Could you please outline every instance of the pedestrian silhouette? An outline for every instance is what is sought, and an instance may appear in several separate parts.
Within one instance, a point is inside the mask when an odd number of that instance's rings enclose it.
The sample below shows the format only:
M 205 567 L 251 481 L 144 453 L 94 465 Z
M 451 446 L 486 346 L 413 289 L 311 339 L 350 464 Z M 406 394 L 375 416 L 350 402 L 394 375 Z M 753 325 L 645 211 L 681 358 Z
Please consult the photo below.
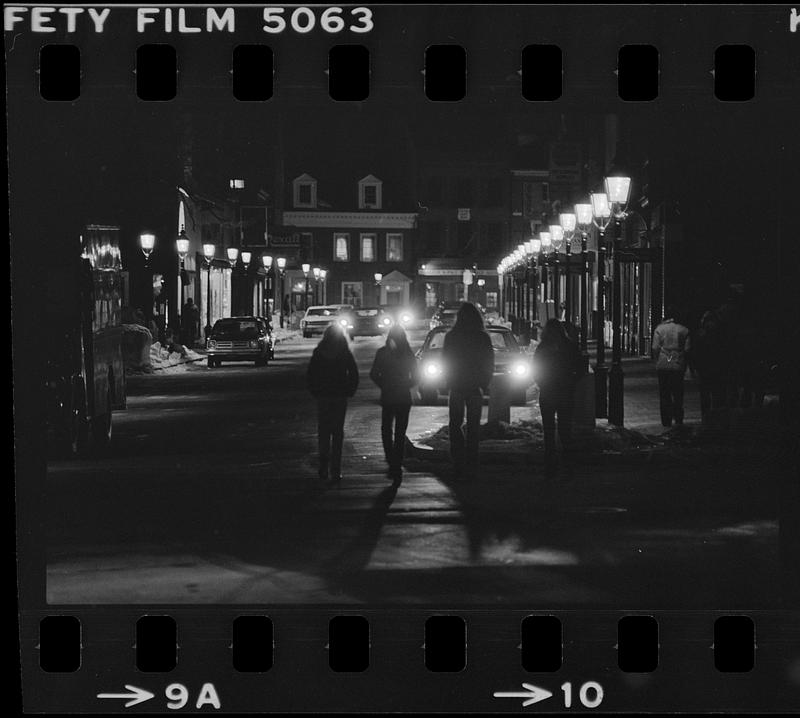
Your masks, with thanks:
M 687 365 L 687 353 L 691 350 L 691 345 L 688 328 L 676 320 L 674 308 L 668 306 L 664 320 L 655 329 L 651 348 L 652 356 L 656 363 L 659 388 L 661 423 L 666 428 L 672 426 L 673 420 L 677 426 L 683 425 L 684 413 L 683 399 L 684 393 L 684 377 Z
M 380 402 L 382 407 L 381 434 L 385 456 L 389 469 L 389 478 L 398 483 L 402 477 L 402 464 L 405 446 L 406 433 L 412 401 L 410 389 L 418 383 L 418 369 L 416 359 L 409 345 L 406 333 L 402 326 L 395 324 L 389 331 L 385 345 L 376 352 L 370 376 L 373 381 L 381 390 Z
M 483 326 L 483 321 L 479 311 L 472 303 L 463 303 L 458 312 L 454 326 L 445 336 L 442 353 L 449 392 L 449 427 L 451 454 L 456 479 L 473 479 L 478 467 L 479 451 L 479 435 L 483 396 L 488 390 L 494 371 L 494 352 L 491 341 Z M 462 428 L 466 411 L 466 437 Z
M 701 421 L 707 425 L 713 412 L 726 406 L 726 384 L 729 371 L 729 355 L 726 349 L 724 331 L 720 317 L 715 311 L 710 310 L 703 313 L 698 330 L 692 339 L 688 360 L 691 371 L 697 375 L 699 382 Z
M 192 347 L 197 339 L 199 334 L 199 311 L 191 297 L 186 300 L 181 312 L 180 331 L 182 344 Z
M 572 427 L 575 389 L 583 368 L 582 357 L 577 345 L 568 335 L 565 326 L 557 319 L 551 318 L 546 323 L 542 333 L 541 340 L 534 353 L 535 376 L 539 391 L 539 400 L 543 428 L 545 455 L 545 474 L 549 479 L 556 475 L 558 464 L 556 438 L 556 422 L 557 420 L 558 437 L 565 453 L 572 451 Z
M 308 388 L 317 401 L 318 417 L 319 476 L 323 480 L 330 479 L 336 481 L 341 480 L 341 467 L 344 423 L 346 414 L 348 398 L 354 395 L 359 382 L 358 369 L 343 331 L 335 324 L 327 327 L 309 362 L 307 373 Z

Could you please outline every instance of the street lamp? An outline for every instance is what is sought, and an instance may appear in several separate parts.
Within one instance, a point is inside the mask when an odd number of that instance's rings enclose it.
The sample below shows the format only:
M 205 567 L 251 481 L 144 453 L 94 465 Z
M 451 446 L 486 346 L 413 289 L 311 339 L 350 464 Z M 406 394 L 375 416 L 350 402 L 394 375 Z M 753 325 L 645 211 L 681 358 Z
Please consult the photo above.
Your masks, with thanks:
M 270 325 L 272 321 L 272 311 L 270 311 L 269 300 L 270 296 L 272 298 L 274 304 L 274 291 L 272 281 L 272 271 L 273 257 L 270 255 L 262 255 L 261 260 L 266 274 L 267 288 L 267 312 L 269 315 Z
M 541 242 L 540 246 L 542 258 L 541 265 L 543 300 L 546 309 L 548 298 L 548 293 L 552 294 L 552 289 L 549 285 L 548 255 L 551 251 L 552 247 L 552 239 L 549 231 L 541 231 L 539 237 Z
M 571 275 L 571 247 L 576 227 L 576 216 L 572 213 L 561 213 L 559 217 L 565 241 L 565 251 L 566 257 L 565 262 L 566 268 L 565 291 L 564 301 L 565 303 L 565 318 L 568 330 L 574 331 L 574 326 L 572 320 L 572 298 Z
M 211 263 L 217 249 L 213 243 L 207 243 L 203 245 L 203 252 L 207 268 L 207 293 L 206 297 L 207 319 L 207 323 L 205 329 L 206 340 L 210 336 L 211 330 Z
M 608 369 L 605 364 L 605 263 L 606 259 L 605 232 L 611 217 L 611 209 L 608 203 L 608 196 L 604 193 L 591 193 L 590 197 L 593 213 L 593 222 L 599 231 L 597 251 L 597 315 L 596 338 L 597 346 L 595 368 L 595 392 L 596 418 L 604 418 L 608 416 L 608 404 L 607 383 Z
M 592 222 L 592 205 L 588 203 L 580 203 L 575 205 L 576 222 L 581 233 L 581 320 L 581 337 L 580 341 L 582 354 L 584 355 L 585 367 L 588 370 L 588 315 L 590 310 L 589 301 L 589 282 L 587 240 L 588 229 Z
M 301 266 L 305 279 L 304 300 L 304 309 L 307 309 L 309 305 L 308 299 L 309 289 L 309 273 L 311 268 L 309 263 L 303 263 Z
M 184 289 L 185 261 L 189 251 L 190 241 L 186 234 L 183 224 L 176 240 L 176 248 L 179 259 L 179 284 L 180 288 L 179 313 L 179 328 L 182 318 L 182 314 L 184 302 Z M 192 333 L 195 333 L 193 328 Z
M 319 303 L 319 289 L 320 273 L 321 271 L 319 267 L 313 267 L 312 272 L 314 279 L 314 293 L 313 291 L 314 303 L 315 305 Z
M 550 225 L 549 228 L 552 242 L 554 266 L 553 269 L 553 294 L 555 314 L 555 318 L 560 320 L 561 316 L 561 289 L 559 256 L 564 240 L 563 228 L 559 225 Z
M 278 257 L 276 260 L 280 278 L 280 327 L 284 328 L 284 293 L 285 289 L 284 284 L 284 277 L 287 258 L 283 257 Z
M 613 245 L 613 264 L 612 363 L 609 379 L 609 392 L 608 421 L 613 425 L 622 426 L 624 419 L 624 380 L 621 359 L 621 338 L 622 308 L 620 258 L 622 230 L 631 188 L 631 178 L 622 176 L 610 176 L 605 178 L 605 187 L 611 213 L 615 222 Z
M 324 305 L 326 302 L 326 287 L 325 282 L 328 270 L 321 268 L 320 271 L 320 277 L 322 284 L 322 296 L 321 300 Z
M 150 233 L 144 233 L 139 236 L 140 247 L 145 259 L 145 266 L 149 266 L 149 259 L 153 251 L 156 237 Z

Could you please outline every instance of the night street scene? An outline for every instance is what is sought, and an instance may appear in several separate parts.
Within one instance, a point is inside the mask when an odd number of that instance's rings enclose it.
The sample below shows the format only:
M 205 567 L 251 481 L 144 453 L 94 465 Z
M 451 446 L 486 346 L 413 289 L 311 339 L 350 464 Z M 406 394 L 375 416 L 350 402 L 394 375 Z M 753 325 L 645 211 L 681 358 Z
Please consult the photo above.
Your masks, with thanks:
M 659 99 L 625 103 L 617 96 L 616 47 L 626 41 L 600 11 L 586 6 L 562 47 L 565 85 L 556 102 L 523 98 L 518 70 L 523 47 L 548 40 L 509 10 L 495 31 L 503 46 L 479 35 L 482 7 L 457 15 L 439 8 L 422 24 L 386 14 L 383 34 L 352 36 L 371 51 L 370 97 L 360 102 L 330 100 L 326 68 L 331 36 L 262 36 L 255 29 L 201 39 L 152 31 L 144 39 L 175 45 L 180 71 L 175 100 L 149 103 L 134 96 L 135 33 L 110 25 L 102 36 L 82 36 L 84 91 L 75 102 L 42 102 L 30 84 L 35 60 L 9 57 L 9 135 L 15 448 L 19 541 L 36 561 L 19 573 L 43 569 L 48 604 L 160 604 L 528 606 L 537 608 L 794 609 L 800 605 L 798 536 L 797 267 L 798 71 L 759 55 L 765 78 L 753 102 L 722 102 L 713 95 L 714 40 L 690 23 L 679 56 L 663 54 Z M 447 42 L 469 45 L 467 97 L 459 103 L 426 99 L 421 72 L 427 45 Z M 233 46 L 261 42 L 271 46 L 276 68 L 271 99 L 235 101 L 229 72 Z M 658 27 L 672 37 L 680 17 L 663 12 Z

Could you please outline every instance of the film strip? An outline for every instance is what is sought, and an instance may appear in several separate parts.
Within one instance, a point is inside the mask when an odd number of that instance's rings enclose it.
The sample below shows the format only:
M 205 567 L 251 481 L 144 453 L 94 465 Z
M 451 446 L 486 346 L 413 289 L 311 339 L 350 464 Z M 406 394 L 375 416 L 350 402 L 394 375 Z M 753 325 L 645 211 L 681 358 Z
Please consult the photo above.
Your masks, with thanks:
M 800 704 L 800 482 L 798 475 L 796 217 L 800 114 L 799 14 L 792 6 L 176 5 L 4 5 L 7 70 L 16 507 L 22 706 L 26 712 L 799 712 Z

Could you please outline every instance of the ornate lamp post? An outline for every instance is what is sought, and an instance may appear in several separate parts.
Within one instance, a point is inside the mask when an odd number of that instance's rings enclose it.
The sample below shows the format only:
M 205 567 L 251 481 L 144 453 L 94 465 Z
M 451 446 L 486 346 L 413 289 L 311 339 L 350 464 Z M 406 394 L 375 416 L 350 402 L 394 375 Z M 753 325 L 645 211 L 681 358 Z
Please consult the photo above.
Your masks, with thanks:
M 235 247 L 230 247 L 226 249 L 228 261 L 232 270 L 234 270 L 239 256 L 239 249 Z M 232 313 L 237 314 L 238 312 L 238 302 L 232 301 Z M 234 293 L 232 299 L 236 298 Z
M 562 213 L 559 217 L 565 241 L 565 252 L 566 256 L 565 263 L 566 267 L 565 294 L 564 298 L 565 306 L 565 318 L 568 324 L 568 329 L 574 332 L 574 327 L 572 309 L 571 255 L 572 240 L 573 240 L 576 228 L 576 216 L 572 213 Z
M 301 266 L 304 276 L 305 280 L 304 297 L 304 305 L 303 309 L 307 309 L 309 305 L 308 297 L 309 293 L 309 273 L 311 268 L 309 263 L 303 263 Z
M 552 294 L 552 288 L 549 289 L 548 274 L 549 273 L 548 266 L 548 255 L 552 249 L 552 240 L 550 231 L 541 231 L 539 237 L 541 242 L 540 247 L 542 256 L 540 263 L 542 267 L 542 279 L 543 299 L 546 308 L 548 297 L 548 289 Z
M 252 258 L 252 253 L 248 251 L 241 251 L 240 256 L 242 261 L 244 281 L 244 296 L 246 307 L 246 313 L 249 314 L 252 308 L 253 310 L 252 291 L 250 288 L 249 268 Z
M 531 252 L 532 274 L 533 281 L 532 304 L 532 326 L 535 326 L 538 319 L 538 305 L 539 283 L 538 275 L 539 269 L 537 265 L 541 250 L 541 238 L 535 238 L 531 240 Z
M 320 279 L 322 283 L 322 295 L 321 300 L 324 305 L 326 302 L 326 287 L 325 283 L 328 269 L 321 268 L 320 271 Z
M 280 278 L 280 327 L 283 328 L 285 323 L 284 308 L 284 293 L 285 289 L 284 285 L 285 279 L 284 280 L 285 273 L 286 261 L 287 261 L 285 257 L 278 257 L 276 260 Z
M 145 266 L 149 266 L 149 260 L 154 248 L 156 237 L 150 233 L 144 233 L 139 236 L 140 247 L 145 259 Z
M 604 418 L 608 416 L 608 406 L 607 383 L 608 370 L 605 364 L 605 261 L 606 254 L 605 241 L 605 232 L 611 217 L 611 211 L 606 193 L 592 193 L 590 197 L 593 210 L 593 221 L 599 231 L 597 253 L 597 275 L 598 279 L 597 300 L 597 317 L 596 336 L 597 344 L 595 370 L 595 396 L 596 418 Z
M 274 302 L 274 289 L 272 279 L 272 273 L 273 257 L 270 255 L 262 255 L 261 260 L 266 273 L 267 289 L 267 311 L 269 314 L 270 324 L 272 321 L 272 314 L 274 310 L 274 304 L 273 305 L 273 311 L 270 311 L 269 298 L 272 298 Z
M 383 274 L 379 272 L 375 272 L 373 276 L 375 284 L 376 290 L 377 295 L 378 293 L 378 298 L 376 302 L 378 304 L 380 304 L 380 289 L 382 282 Z
M 624 379 L 621 361 L 621 338 L 622 308 L 620 258 L 622 230 L 630 194 L 631 184 L 630 177 L 615 176 L 605 178 L 605 188 L 615 225 L 613 244 L 613 300 L 612 323 L 613 328 L 612 357 L 612 364 L 609 376 L 609 398 L 608 417 L 609 423 L 622 427 L 624 419 Z
M 176 249 L 179 259 L 179 284 L 180 288 L 179 301 L 179 320 L 178 325 L 180 326 L 184 301 L 184 283 L 183 279 L 185 274 L 185 260 L 188 255 L 190 242 L 182 225 L 176 241 Z
M 592 204 L 585 203 L 575 205 L 576 222 L 581 234 L 581 276 L 580 341 L 581 351 L 585 359 L 585 368 L 588 368 L 588 317 L 590 309 L 589 300 L 589 280 L 587 244 L 587 233 L 592 221 Z
M 564 242 L 564 233 L 561 225 L 550 225 L 549 228 L 552 242 L 554 266 L 553 271 L 553 292 L 555 315 L 557 319 L 561 320 L 561 291 L 560 252 Z
M 211 243 L 203 244 L 203 252 L 206 263 L 207 271 L 207 292 L 206 297 L 207 323 L 205 327 L 205 336 L 207 340 L 211 332 L 211 291 L 211 265 L 216 249 L 215 245 Z
M 318 267 L 313 267 L 312 271 L 314 278 L 314 303 L 315 305 L 319 303 L 319 285 L 321 269 Z

